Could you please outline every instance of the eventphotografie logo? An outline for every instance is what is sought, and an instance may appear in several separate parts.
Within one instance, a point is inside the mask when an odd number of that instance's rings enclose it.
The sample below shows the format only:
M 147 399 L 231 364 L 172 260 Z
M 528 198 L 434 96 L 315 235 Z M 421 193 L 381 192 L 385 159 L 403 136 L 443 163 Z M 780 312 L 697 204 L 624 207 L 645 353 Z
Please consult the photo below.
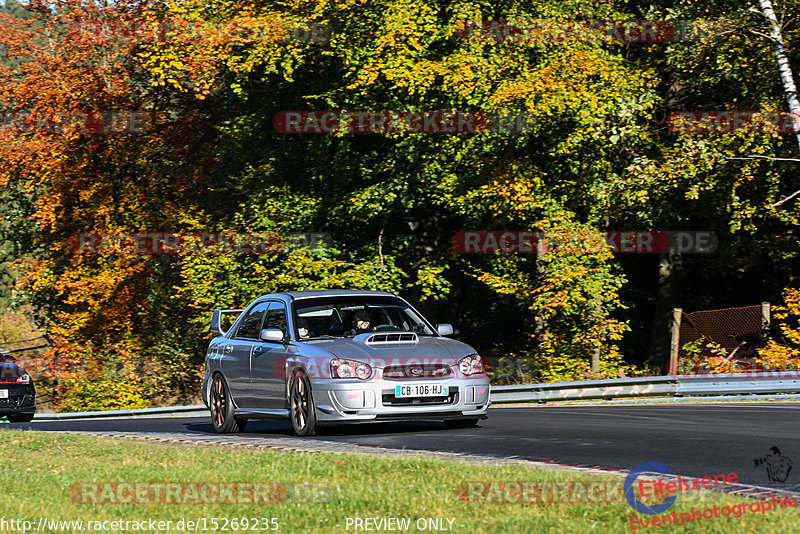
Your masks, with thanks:
M 645 504 L 637 497 L 635 491 L 637 479 L 643 474 L 672 474 L 671 470 L 663 464 L 656 462 L 646 462 L 638 465 L 631 470 L 625 480 L 623 488 L 625 497 L 630 506 L 637 512 L 652 515 L 658 514 L 668 510 L 675 502 L 678 496 L 674 495 L 666 497 L 661 503 L 651 504 Z
M 700 508 L 691 507 L 689 511 L 681 512 L 674 511 L 667 512 L 676 501 L 678 493 L 712 488 L 738 483 L 738 475 L 734 472 L 698 478 L 675 476 L 669 468 L 658 462 L 645 462 L 631 469 L 625 480 L 624 489 L 626 499 L 631 507 L 638 513 L 644 515 L 629 515 L 630 530 L 639 530 L 645 528 L 678 525 L 703 521 L 709 519 L 732 516 L 738 518 L 747 513 L 765 515 L 768 511 L 797 508 L 797 498 L 773 495 L 770 500 L 762 500 L 746 503 Z M 643 502 L 642 498 L 659 500 L 663 496 L 667 496 L 659 502 L 654 504 Z M 766 464 L 767 458 L 755 459 L 756 464 L 763 459 Z M 779 456 L 779 451 L 771 451 Z
M 714 476 L 696 477 L 670 476 L 672 472 L 668 467 L 658 462 L 647 462 L 638 465 L 631 470 L 625 480 L 624 489 L 626 500 L 636 512 L 652 515 L 661 513 L 669 509 L 674 503 L 677 497 L 677 493 L 711 488 L 738 483 L 738 477 L 736 473 L 719 474 Z M 641 498 L 648 498 L 661 501 L 654 504 L 644 503 Z M 666 475 L 657 478 L 653 479 L 657 474 Z M 647 475 L 646 479 L 640 479 L 641 475 Z M 664 496 L 667 496 L 663 500 L 659 500 Z

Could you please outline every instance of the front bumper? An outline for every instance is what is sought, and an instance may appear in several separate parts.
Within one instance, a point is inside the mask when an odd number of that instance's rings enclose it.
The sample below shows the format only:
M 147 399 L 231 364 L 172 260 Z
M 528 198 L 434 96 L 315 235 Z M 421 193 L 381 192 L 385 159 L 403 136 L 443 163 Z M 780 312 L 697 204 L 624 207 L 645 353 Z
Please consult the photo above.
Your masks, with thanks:
M 382 421 L 435 420 L 473 418 L 487 418 L 486 413 L 491 403 L 489 378 L 459 379 L 454 378 L 441 380 L 411 379 L 399 380 L 375 379 L 363 381 L 356 380 L 324 379 L 311 380 L 311 389 L 316 410 L 316 418 L 319 423 L 336 423 Z M 400 385 L 410 385 L 419 383 L 447 383 L 449 390 L 448 397 L 433 397 L 395 398 L 395 386 Z
M 210 376 L 211 374 L 208 369 L 207 365 L 201 380 L 201 397 L 203 402 L 207 408 L 209 408 L 208 389 L 210 381 Z
M 0 398 L 0 416 L 35 413 L 36 409 L 36 396 L 34 388 L 29 385 L 23 385 L 0 383 L 0 389 L 7 390 L 7 398 Z

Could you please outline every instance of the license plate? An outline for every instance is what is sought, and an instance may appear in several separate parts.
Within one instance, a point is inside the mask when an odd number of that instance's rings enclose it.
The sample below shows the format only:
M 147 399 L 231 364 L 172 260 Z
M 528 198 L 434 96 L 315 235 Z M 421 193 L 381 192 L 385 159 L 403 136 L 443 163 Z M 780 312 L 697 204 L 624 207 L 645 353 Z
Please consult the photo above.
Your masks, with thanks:
M 0 389 L 0 398 L 8 398 L 8 390 L 6 389 Z
M 395 398 L 412 397 L 424 397 L 449 396 L 449 388 L 447 384 L 432 383 L 434 384 L 429 383 L 425 384 L 396 385 L 395 392 Z

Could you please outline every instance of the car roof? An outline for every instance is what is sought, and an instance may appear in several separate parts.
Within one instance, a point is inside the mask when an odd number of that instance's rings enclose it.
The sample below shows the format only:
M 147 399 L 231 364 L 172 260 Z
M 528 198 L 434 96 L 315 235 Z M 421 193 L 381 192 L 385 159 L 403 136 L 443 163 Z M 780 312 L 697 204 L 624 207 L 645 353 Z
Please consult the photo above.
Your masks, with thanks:
M 339 296 L 389 296 L 396 297 L 396 295 L 392 293 L 380 291 L 362 290 L 332 289 L 334 290 L 317 290 L 295 291 L 290 291 L 278 293 L 280 295 L 284 295 L 288 296 L 292 299 L 298 299 L 314 297 Z

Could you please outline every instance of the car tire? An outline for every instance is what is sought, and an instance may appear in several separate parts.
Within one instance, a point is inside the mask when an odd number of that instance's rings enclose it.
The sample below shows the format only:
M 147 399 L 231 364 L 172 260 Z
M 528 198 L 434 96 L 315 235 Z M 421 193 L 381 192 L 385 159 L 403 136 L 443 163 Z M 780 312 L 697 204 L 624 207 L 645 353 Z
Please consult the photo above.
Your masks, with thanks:
M 299 436 L 313 436 L 316 432 L 316 420 L 314 403 L 309 381 L 306 376 L 301 374 L 292 376 L 289 386 L 289 395 L 290 417 L 294 432 Z
M 477 426 L 479 419 L 477 418 L 468 418 L 466 419 L 456 419 L 444 420 L 445 425 L 450 428 L 469 428 Z
M 211 413 L 212 424 L 218 433 L 233 433 L 243 431 L 246 425 L 247 419 L 238 418 L 234 416 L 234 405 L 232 401 L 228 387 L 224 379 L 219 375 L 215 375 L 211 384 L 209 392 L 209 406 Z
M 28 423 L 32 421 L 34 417 L 34 413 L 24 413 L 22 414 L 15 414 L 7 416 L 9 423 Z

